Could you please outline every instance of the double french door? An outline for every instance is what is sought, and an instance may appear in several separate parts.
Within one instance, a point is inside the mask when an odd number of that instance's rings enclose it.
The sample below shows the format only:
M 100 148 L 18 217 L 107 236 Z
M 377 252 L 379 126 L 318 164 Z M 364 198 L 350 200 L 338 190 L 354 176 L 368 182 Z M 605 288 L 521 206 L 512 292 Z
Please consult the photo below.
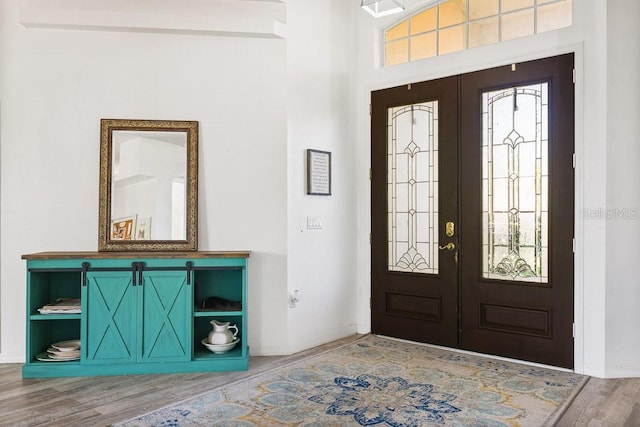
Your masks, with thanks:
M 573 367 L 573 290 L 574 110 L 573 55 L 570 54 L 372 92 L 372 332 L 379 334 L 569 368 Z

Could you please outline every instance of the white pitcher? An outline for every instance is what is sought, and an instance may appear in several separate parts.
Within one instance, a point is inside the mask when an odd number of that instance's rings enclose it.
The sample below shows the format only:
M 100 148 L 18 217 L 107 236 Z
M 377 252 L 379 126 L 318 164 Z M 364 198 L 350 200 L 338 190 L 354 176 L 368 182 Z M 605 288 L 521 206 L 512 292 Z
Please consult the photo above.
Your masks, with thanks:
M 208 342 L 211 344 L 227 344 L 232 342 L 237 339 L 238 329 L 236 325 L 232 325 L 228 322 L 220 322 L 216 320 L 212 320 L 211 322 L 213 329 L 208 336 Z M 236 330 L 232 334 L 232 330 Z

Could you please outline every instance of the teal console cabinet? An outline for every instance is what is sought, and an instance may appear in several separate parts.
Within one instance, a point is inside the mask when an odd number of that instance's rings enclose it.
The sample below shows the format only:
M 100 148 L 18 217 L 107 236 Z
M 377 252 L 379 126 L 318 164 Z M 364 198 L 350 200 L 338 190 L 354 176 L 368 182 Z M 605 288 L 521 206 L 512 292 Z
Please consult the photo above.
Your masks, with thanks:
M 48 252 L 22 256 L 27 260 L 27 321 L 26 362 L 23 368 L 23 377 L 46 377 L 244 370 L 248 369 L 247 322 L 247 260 L 250 252 L 123 253 L 82 252 Z M 213 319 L 237 325 L 239 341 L 231 351 L 220 354 L 209 352 L 201 342 L 211 330 L 211 323 Z M 47 350 L 55 343 L 80 340 L 80 357 L 74 360 L 52 360 L 47 357 Z M 80 313 L 40 313 L 39 309 L 62 298 L 80 300 Z M 226 304 L 205 308 L 204 302 L 212 299 Z

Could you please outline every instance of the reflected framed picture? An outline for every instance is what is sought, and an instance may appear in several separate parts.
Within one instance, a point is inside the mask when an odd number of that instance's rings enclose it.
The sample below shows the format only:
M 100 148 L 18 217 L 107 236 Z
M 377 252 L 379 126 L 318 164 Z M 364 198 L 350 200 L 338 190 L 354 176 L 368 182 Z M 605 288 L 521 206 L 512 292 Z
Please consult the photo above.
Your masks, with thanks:
M 136 226 L 136 215 L 131 216 L 119 218 L 113 220 L 111 226 L 111 240 L 132 240 L 134 235 L 134 231 Z
M 135 236 L 135 240 L 151 240 L 151 217 L 141 217 L 137 219 Z
M 327 196 L 331 195 L 331 154 L 330 152 L 311 149 L 307 149 L 307 195 L 320 195 Z

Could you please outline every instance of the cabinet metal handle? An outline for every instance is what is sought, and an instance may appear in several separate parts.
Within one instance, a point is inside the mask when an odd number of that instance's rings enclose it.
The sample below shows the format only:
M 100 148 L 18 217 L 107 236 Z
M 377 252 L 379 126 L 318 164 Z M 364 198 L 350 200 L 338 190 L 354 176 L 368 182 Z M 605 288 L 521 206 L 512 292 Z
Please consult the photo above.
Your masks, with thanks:
M 139 286 L 143 286 L 144 280 L 143 276 L 144 264 L 143 262 L 139 262 L 138 265 L 138 279 L 139 277 L 138 284 Z
M 191 261 L 187 261 L 189 262 L 186 262 L 186 274 L 187 274 L 186 278 L 186 282 L 187 286 L 190 286 L 191 282 L 191 273 L 193 269 L 193 264 Z
M 132 280 L 133 286 L 137 286 L 136 282 L 137 278 L 136 274 L 137 270 L 137 262 L 134 262 L 131 264 L 132 268 Z
M 90 265 L 88 262 L 83 262 L 82 265 L 82 286 L 87 286 L 87 271 Z

